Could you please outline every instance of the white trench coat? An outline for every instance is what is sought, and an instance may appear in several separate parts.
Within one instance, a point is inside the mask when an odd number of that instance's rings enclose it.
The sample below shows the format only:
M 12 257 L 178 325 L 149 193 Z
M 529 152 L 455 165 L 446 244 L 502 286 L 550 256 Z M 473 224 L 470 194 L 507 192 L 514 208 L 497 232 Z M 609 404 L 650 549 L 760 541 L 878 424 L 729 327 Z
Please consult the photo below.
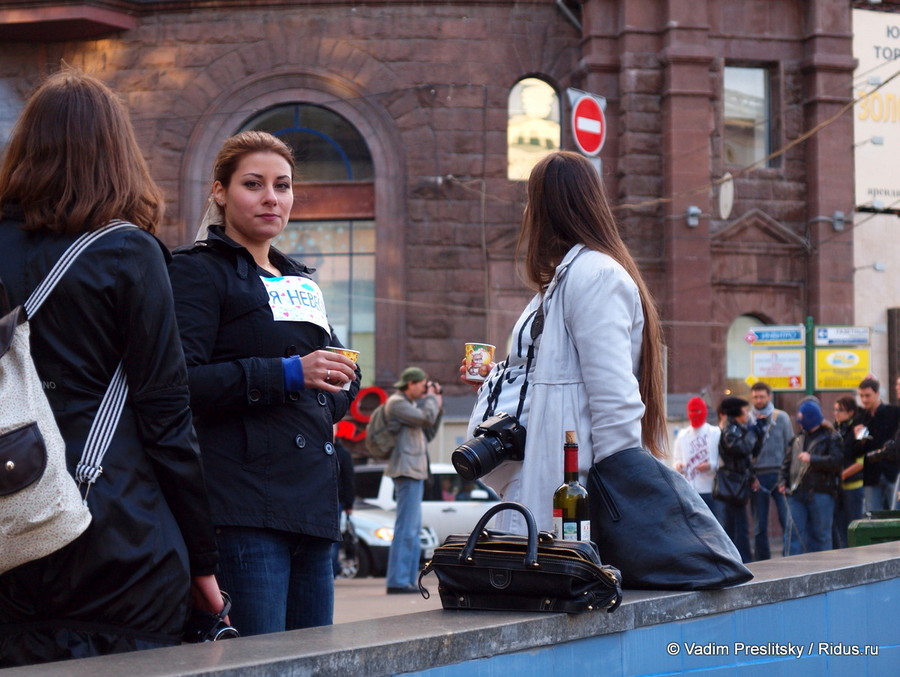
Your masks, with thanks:
M 593 464 L 617 452 L 642 445 L 641 420 L 645 409 L 640 397 L 638 380 L 644 319 L 638 288 L 626 270 L 608 255 L 577 245 L 564 256 L 544 296 L 545 321 L 542 335 L 538 338 L 521 421 L 527 431 L 525 457 L 521 462 L 507 461 L 483 478 L 506 500 L 523 503 L 533 512 L 539 530 L 552 530 L 552 496 L 563 480 L 563 447 L 565 430 L 576 430 L 579 447 L 579 469 L 585 486 L 587 472 Z M 542 298 L 538 294 L 529 304 L 515 325 L 508 367 L 499 362 L 481 388 L 469 425 L 469 435 L 482 420 L 490 387 L 506 367 L 507 373 L 524 370 L 531 318 Z M 512 510 L 500 514 L 495 528 L 525 534 L 524 520 Z M 514 395 L 507 392 L 496 410 L 514 414 L 519 391 L 516 387 Z

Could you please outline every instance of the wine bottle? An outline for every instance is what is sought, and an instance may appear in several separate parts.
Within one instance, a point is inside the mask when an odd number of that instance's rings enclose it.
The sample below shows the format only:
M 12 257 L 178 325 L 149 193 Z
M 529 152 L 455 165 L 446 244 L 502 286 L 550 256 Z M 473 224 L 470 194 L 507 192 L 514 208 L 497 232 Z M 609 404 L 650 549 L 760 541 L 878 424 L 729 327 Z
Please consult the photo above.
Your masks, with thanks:
M 578 447 L 575 431 L 566 431 L 565 435 L 564 456 L 564 482 L 555 492 L 553 498 L 553 509 L 554 529 L 556 537 L 565 540 L 591 540 L 588 492 L 579 482 L 578 473 Z

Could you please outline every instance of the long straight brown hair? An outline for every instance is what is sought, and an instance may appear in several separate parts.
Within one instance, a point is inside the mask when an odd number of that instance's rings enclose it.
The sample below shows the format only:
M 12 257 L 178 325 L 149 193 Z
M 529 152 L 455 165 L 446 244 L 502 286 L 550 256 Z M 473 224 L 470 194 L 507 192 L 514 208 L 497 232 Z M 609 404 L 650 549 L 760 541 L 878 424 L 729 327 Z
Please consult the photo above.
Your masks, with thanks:
M 31 96 L 15 126 L 0 168 L 0 203 L 16 203 L 24 210 L 26 230 L 47 230 L 59 233 L 77 233 L 97 229 L 113 219 L 125 219 L 152 233 L 163 216 L 164 203 L 162 193 L 152 179 L 138 145 L 127 113 L 111 89 L 97 79 L 66 65 L 61 71 L 50 76 Z
M 562 151 L 550 154 L 535 165 L 528 182 L 526 205 L 517 249 L 525 251 L 525 272 L 528 279 L 541 292 L 545 291 L 563 257 L 576 244 L 607 254 L 625 269 L 638 287 L 644 316 L 639 374 L 639 390 L 645 409 L 642 421 L 644 443 L 656 457 L 665 457 L 666 437 L 662 349 L 664 341 L 657 308 L 637 266 L 621 237 L 602 182 L 591 162 L 577 153 Z

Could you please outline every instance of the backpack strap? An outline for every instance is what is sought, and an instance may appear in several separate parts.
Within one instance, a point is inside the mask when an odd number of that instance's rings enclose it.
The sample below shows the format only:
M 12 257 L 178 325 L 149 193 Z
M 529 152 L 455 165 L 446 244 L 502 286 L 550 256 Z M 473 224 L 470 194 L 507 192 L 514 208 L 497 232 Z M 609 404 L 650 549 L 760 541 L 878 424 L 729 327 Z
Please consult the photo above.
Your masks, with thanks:
M 83 497 L 85 504 L 91 486 L 99 477 L 103 470 L 101 464 L 103 457 L 108 449 L 123 411 L 128 392 L 124 369 L 124 362 L 120 360 L 90 428 L 80 460 L 76 467 L 75 478 L 79 485 L 88 484 Z M 101 228 L 81 235 L 69 246 L 47 275 L 23 304 L 28 319 L 30 320 L 47 299 L 57 284 L 82 252 L 101 237 L 114 231 L 126 228 L 137 228 L 134 224 L 120 220 L 113 220 Z
M 46 276 L 23 304 L 27 317 L 31 319 L 51 293 L 61 278 L 68 270 L 80 254 L 96 240 L 104 235 L 113 231 L 128 227 L 135 228 L 133 224 L 120 220 L 115 220 L 110 222 L 102 228 L 82 234 L 68 247 Z

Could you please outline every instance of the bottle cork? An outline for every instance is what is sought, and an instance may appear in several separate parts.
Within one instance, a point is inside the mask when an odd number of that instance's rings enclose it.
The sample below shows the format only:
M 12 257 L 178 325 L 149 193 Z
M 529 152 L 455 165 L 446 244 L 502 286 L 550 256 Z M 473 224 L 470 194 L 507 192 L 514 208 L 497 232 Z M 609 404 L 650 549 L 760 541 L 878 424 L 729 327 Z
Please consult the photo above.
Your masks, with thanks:
M 576 431 L 565 431 L 565 444 L 576 444 L 577 440 Z

